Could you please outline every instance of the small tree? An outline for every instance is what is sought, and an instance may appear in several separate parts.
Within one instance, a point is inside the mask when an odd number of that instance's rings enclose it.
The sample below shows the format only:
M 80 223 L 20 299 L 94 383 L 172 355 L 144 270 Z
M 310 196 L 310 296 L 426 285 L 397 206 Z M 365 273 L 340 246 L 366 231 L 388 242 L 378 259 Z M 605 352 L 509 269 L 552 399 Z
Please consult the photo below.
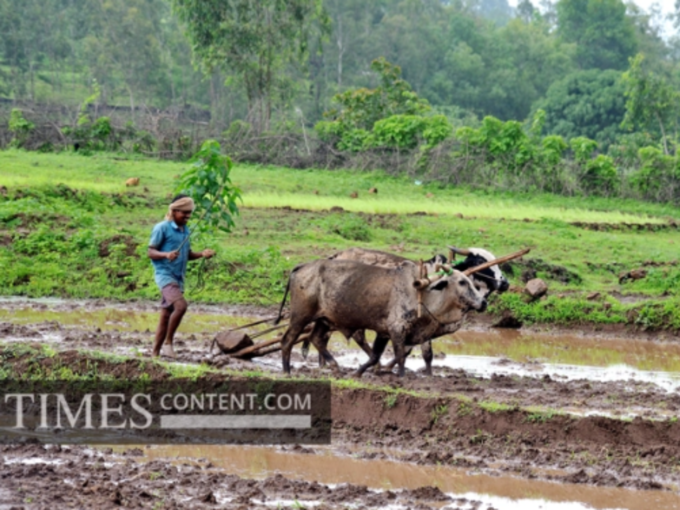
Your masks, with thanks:
M 199 234 L 218 230 L 229 233 L 234 226 L 234 217 L 239 213 L 236 201 L 241 199 L 241 191 L 231 183 L 230 174 L 233 164 L 230 158 L 222 154 L 220 144 L 214 140 L 207 140 L 202 145 L 200 149 L 191 159 L 192 167 L 180 176 L 175 191 L 177 193 L 183 193 L 191 197 L 196 205 L 196 212 L 198 219 L 194 231 Z
M 630 69 L 624 73 L 622 78 L 626 88 L 625 94 L 627 98 L 626 105 L 626 113 L 622 126 L 632 130 L 638 125 L 646 129 L 656 124 L 660 131 L 663 149 L 665 154 L 669 154 L 667 139 L 667 126 L 675 123 L 678 115 L 678 101 L 680 101 L 680 94 L 662 77 L 643 69 L 644 55 L 640 53 L 630 60 Z
M 28 137 L 35 127 L 33 123 L 25 119 L 21 110 L 15 108 L 11 111 L 8 128 L 13 135 L 11 146 L 16 147 L 22 147 L 26 142 Z
M 249 110 L 255 122 L 254 127 L 259 131 L 268 129 L 272 108 L 272 98 L 279 85 L 286 65 L 302 63 L 308 51 L 308 39 L 314 23 L 318 20 L 323 27 L 327 26 L 328 22 L 321 0 L 173 0 L 174 11 L 185 25 L 187 34 L 194 52 L 206 70 L 227 69 L 239 73 L 248 98 Z

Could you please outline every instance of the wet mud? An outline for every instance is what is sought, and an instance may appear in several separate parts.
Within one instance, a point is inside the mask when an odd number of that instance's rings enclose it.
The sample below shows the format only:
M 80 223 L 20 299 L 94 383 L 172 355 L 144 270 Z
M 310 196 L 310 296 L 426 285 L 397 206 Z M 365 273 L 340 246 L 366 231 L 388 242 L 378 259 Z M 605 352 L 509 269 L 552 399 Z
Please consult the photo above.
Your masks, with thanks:
M 337 385 L 333 391 L 333 444 L 321 452 L 312 449 L 305 453 L 327 456 L 329 465 L 341 458 L 423 467 L 460 470 L 460 474 L 515 480 L 607 490 L 624 490 L 623 496 L 644 493 L 671 498 L 657 508 L 680 508 L 674 498 L 680 491 L 680 392 L 648 380 L 536 376 L 537 369 L 551 364 L 535 357 L 535 344 L 553 343 L 541 356 L 572 349 L 577 352 L 606 347 L 621 354 L 614 361 L 639 362 L 640 368 L 669 369 L 665 359 L 677 355 L 678 344 L 621 338 L 591 339 L 587 333 L 559 338 L 539 335 L 518 342 L 517 334 L 501 334 L 478 326 L 446 340 L 437 351 L 434 376 L 426 376 L 416 367 L 423 366 L 417 351 L 404 379 L 386 371 L 366 373 L 360 385 Z M 67 506 L 85 507 L 195 508 L 299 508 L 294 501 L 305 501 L 312 508 L 343 508 L 347 502 L 358 508 L 506 508 L 474 496 L 458 503 L 450 493 L 440 500 L 428 500 L 401 485 L 397 491 L 377 484 L 337 485 L 335 480 L 325 481 L 292 472 L 265 471 L 254 477 L 231 466 L 178 465 L 144 450 L 144 459 L 115 454 L 93 454 L 91 459 L 78 447 L 39 453 L 40 445 L 22 445 L 2 451 L 0 507 L 45 508 L 62 500 Z M 49 345 L 57 354 L 37 360 L 26 354 L 0 358 L 3 370 L 49 369 L 51 365 L 127 378 L 142 376 L 158 379 L 169 377 L 168 365 L 153 363 L 149 355 L 155 309 L 153 304 L 140 304 L 133 313 L 126 305 L 62 302 L 30 303 L 14 301 L 0 303 L 0 353 L 19 345 Z M 256 369 L 265 376 L 280 377 L 280 355 L 276 353 L 248 362 L 207 353 L 215 332 L 270 315 L 271 309 L 203 307 L 193 310 L 197 318 L 176 339 L 177 363 L 208 364 L 214 371 L 208 378 L 245 378 Z M 352 379 L 354 365 L 341 366 L 337 371 L 318 367 L 314 355 L 305 361 L 296 349 L 293 358 L 295 375 Z M 481 355 L 497 355 L 488 374 L 445 365 L 446 357 L 467 356 L 479 359 Z M 357 355 L 344 341 L 333 340 L 330 347 L 338 357 Z M 609 365 L 610 357 L 576 359 L 572 353 L 568 361 Z M 26 463 L 34 454 L 55 461 L 44 465 Z M 118 361 L 95 355 L 93 351 L 122 354 Z M 73 456 L 102 469 L 82 470 Z M 281 453 L 300 456 L 300 450 Z M 468 490 L 486 490 L 473 484 Z M 643 508 L 618 504 L 611 507 Z M 518 370 L 508 374 L 509 365 Z M 608 508 L 589 501 L 596 508 Z
M 15 508 L 86 508 L 109 509 L 129 508 L 172 509 L 193 509 L 216 508 L 240 510 L 282 508 L 302 508 L 311 503 L 315 509 L 340 510 L 350 506 L 364 508 L 390 508 L 399 509 L 416 508 L 424 510 L 437 509 L 448 503 L 454 504 L 449 508 L 479 508 L 480 502 L 463 498 L 454 499 L 432 486 L 413 489 L 378 491 L 369 489 L 364 485 L 344 484 L 331 486 L 312 481 L 294 480 L 279 474 L 262 479 L 253 479 L 231 474 L 209 462 L 176 462 L 143 458 L 142 449 L 131 449 L 115 455 L 111 450 L 95 450 L 79 447 L 44 446 L 28 444 L 0 447 L 0 478 L 2 485 L 0 492 L 0 509 Z

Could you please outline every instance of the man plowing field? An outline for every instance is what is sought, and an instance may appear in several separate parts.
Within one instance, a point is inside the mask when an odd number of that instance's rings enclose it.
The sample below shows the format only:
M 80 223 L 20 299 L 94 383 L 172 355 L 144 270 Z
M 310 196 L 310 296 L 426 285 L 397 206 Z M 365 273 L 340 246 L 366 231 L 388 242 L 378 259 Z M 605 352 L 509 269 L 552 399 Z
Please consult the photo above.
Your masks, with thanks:
M 160 321 L 157 327 L 153 349 L 153 356 L 160 356 L 162 347 L 162 354 L 172 358 L 176 357 L 173 347 L 174 336 L 189 305 L 183 295 L 187 261 L 203 258 L 211 258 L 216 252 L 208 249 L 198 252 L 191 251 L 189 239 L 190 233 L 187 223 L 195 208 L 194 202 L 190 197 L 180 194 L 173 199 L 169 207 L 165 220 L 154 226 L 149 244 L 148 255 L 152 261 L 155 273 L 155 280 L 162 294 Z

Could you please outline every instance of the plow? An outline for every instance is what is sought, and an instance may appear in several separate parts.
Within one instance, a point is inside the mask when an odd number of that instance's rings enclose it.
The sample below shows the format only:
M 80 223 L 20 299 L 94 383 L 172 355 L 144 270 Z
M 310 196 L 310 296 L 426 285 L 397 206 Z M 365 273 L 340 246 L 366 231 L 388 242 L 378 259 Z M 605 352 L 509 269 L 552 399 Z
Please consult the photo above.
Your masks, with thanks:
M 289 323 L 285 313 L 280 324 L 258 331 L 245 332 L 249 329 L 262 324 L 274 323 L 279 317 L 275 316 L 262 319 L 217 334 L 210 347 L 210 356 L 215 356 L 221 354 L 234 358 L 249 360 L 257 357 L 261 357 L 281 350 L 281 343 L 284 332 Z M 439 265 L 435 274 L 426 275 L 421 268 L 421 277 L 413 283 L 418 292 L 418 312 L 420 316 L 421 291 L 451 271 L 455 253 L 451 251 L 448 264 Z M 531 250 L 529 248 L 495 259 L 462 272 L 467 276 L 490 267 L 522 257 Z M 295 343 L 296 344 L 304 342 L 311 333 L 314 324 L 309 324 L 304 330 Z M 264 337 L 278 331 L 274 337 L 255 343 L 255 339 Z M 419 265 L 422 269 L 422 260 Z M 219 349 L 215 353 L 215 347 Z

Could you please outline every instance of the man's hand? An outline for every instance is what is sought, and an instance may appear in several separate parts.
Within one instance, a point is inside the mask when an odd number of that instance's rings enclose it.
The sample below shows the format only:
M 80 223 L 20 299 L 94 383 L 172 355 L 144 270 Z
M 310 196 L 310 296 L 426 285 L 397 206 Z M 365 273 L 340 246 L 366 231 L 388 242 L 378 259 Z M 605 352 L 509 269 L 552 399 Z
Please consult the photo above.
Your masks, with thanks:
M 179 251 L 173 251 L 171 252 L 167 252 L 166 254 L 166 258 L 171 261 L 173 261 L 177 259 L 179 255 Z
M 215 255 L 215 251 L 210 249 L 206 249 L 201 252 L 202 257 L 207 259 L 211 258 Z

